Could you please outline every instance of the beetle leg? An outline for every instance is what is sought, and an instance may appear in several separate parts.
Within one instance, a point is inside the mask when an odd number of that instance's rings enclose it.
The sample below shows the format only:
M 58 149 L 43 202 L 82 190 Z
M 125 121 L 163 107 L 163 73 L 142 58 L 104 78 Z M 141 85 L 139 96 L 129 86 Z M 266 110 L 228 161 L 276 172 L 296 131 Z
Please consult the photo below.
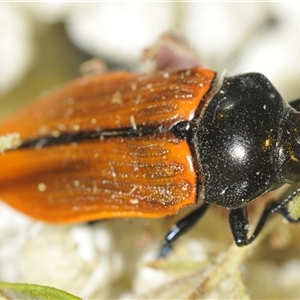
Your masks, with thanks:
M 275 212 L 274 210 L 279 204 L 275 202 L 271 202 L 265 209 L 262 214 L 254 232 L 250 238 L 248 238 L 248 231 L 249 225 L 247 211 L 246 207 L 231 210 L 229 217 L 229 221 L 231 229 L 235 242 L 237 246 L 244 246 L 249 244 L 253 242 L 253 241 L 258 235 L 262 229 L 267 219 L 270 214 Z
M 159 258 L 164 257 L 166 257 L 170 252 L 171 251 L 173 242 L 179 238 L 182 235 L 192 228 L 203 215 L 206 211 L 209 205 L 209 204 L 204 203 L 203 205 L 196 209 L 180 220 L 174 225 L 166 235 L 165 238 L 163 246 L 159 255 Z
M 281 202 L 279 203 L 275 202 L 275 201 L 266 206 L 258 223 L 254 232 L 250 238 L 248 238 L 248 231 L 249 225 L 246 207 L 231 210 L 229 218 L 230 225 L 233 236 L 237 246 L 244 246 L 250 244 L 258 235 L 262 229 L 269 215 L 277 212 L 283 215 L 288 221 L 292 223 L 296 223 L 300 222 L 300 218 L 296 219 L 293 218 L 290 213 L 287 206 L 288 203 L 294 200 L 297 195 L 300 194 L 300 189 L 298 189 Z

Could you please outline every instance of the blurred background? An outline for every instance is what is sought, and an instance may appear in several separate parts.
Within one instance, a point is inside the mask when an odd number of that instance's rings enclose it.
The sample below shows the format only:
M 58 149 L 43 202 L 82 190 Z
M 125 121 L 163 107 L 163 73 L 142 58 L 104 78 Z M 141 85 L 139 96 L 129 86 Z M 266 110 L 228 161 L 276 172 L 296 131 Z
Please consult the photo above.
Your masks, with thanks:
M 159 37 L 167 32 L 175 32 L 185 38 L 191 46 L 199 55 L 203 66 L 228 75 L 253 71 L 258 71 L 267 76 L 285 99 L 292 100 L 300 97 L 300 4 L 292 2 L 166 2 L 161 3 L 136 1 L 132 2 L 73 3 L 69 2 L 0 3 L 0 119 L 6 118 L 19 108 L 38 97 L 41 93 L 71 80 L 79 76 L 79 66 L 84 62 L 95 57 L 105 61 L 111 70 L 122 69 L 138 71 L 143 50 L 154 45 Z M 183 214 L 161 220 L 113 220 L 93 225 L 51 226 L 28 219 L 1 203 L 0 210 L 0 281 L 40 283 L 57 287 L 85 298 L 132 298 L 134 294 L 147 292 L 156 286 L 175 277 L 160 270 L 153 271 L 141 264 L 141 260 L 154 260 L 166 230 Z M 280 217 L 275 220 L 272 231 L 253 251 L 242 265 L 242 279 L 245 298 L 299 298 L 300 266 L 300 248 L 299 239 L 300 227 L 283 224 Z M 182 242 L 187 245 L 186 256 L 195 261 L 208 260 L 226 250 L 232 241 L 226 219 L 220 211 L 214 209 Z

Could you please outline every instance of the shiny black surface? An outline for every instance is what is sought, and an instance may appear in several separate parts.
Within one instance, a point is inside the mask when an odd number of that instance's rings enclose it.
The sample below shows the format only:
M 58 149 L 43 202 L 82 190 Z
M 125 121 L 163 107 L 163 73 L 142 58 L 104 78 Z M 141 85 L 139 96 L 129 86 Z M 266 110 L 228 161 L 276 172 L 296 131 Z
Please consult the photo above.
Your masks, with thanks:
M 293 110 L 282 98 L 266 77 L 257 73 L 250 73 L 224 79 L 220 90 L 212 99 L 198 125 L 198 130 L 192 144 L 198 156 L 196 160 L 201 171 L 198 179 L 203 185 L 205 202 L 212 203 L 229 208 L 238 208 L 267 192 L 282 185 L 285 180 L 284 175 L 281 169 L 289 154 L 285 144 L 281 140 L 281 136 L 288 132 L 289 124 Z

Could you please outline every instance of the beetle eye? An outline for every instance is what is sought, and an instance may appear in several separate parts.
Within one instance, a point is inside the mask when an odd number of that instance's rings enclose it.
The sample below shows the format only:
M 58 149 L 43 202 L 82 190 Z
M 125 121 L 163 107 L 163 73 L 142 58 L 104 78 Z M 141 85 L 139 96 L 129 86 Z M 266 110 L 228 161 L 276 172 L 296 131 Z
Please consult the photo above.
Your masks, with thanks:
M 297 159 L 293 158 L 290 158 L 286 160 L 283 165 L 283 174 L 285 181 L 285 182 L 293 184 L 300 183 L 300 163 Z

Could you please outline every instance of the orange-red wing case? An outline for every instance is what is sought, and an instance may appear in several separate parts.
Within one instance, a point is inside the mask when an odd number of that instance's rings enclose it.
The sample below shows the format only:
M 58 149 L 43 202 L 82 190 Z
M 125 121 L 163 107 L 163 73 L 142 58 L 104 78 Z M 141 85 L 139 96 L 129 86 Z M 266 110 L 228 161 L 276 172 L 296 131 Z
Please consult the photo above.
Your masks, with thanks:
M 114 73 L 80 79 L 56 91 L 49 93 L 38 101 L 30 105 L 1 124 L 0 135 L 16 132 L 20 133 L 24 145 L 31 140 L 37 141 L 33 145 L 7 151 L 0 156 L 0 197 L 15 208 L 35 218 L 51 222 L 72 222 L 129 216 L 136 217 L 159 217 L 172 214 L 187 205 L 195 204 L 197 195 L 197 180 L 190 146 L 186 140 L 175 137 L 170 130 L 178 122 L 192 120 L 201 101 L 210 89 L 215 76 L 214 72 L 201 69 L 192 70 L 152 75 L 144 75 L 128 73 Z M 137 131 L 142 127 L 159 129 L 150 133 L 137 135 L 125 134 L 126 130 L 133 132 Z M 78 134 L 87 137 L 77 140 L 71 139 Z M 44 141 L 50 137 L 53 142 L 45 146 Z M 122 129 L 122 135 L 114 134 Z

